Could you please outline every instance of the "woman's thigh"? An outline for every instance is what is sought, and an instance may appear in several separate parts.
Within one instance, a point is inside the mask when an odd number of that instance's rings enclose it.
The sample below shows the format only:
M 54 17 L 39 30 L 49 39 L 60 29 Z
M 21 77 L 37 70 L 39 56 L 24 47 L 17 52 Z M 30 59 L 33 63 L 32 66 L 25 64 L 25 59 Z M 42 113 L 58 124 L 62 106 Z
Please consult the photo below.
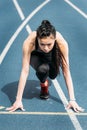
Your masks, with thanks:
M 36 71 L 38 67 L 42 64 L 41 59 L 39 56 L 35 55 L 31 55 L 30 62 L 30 64 Z
M 49 76 L 51 79 L 55 79 L 56 78 L 58 74 L 56 68 L 54 64 L 52 64 L 51 63 L 49 72 Z

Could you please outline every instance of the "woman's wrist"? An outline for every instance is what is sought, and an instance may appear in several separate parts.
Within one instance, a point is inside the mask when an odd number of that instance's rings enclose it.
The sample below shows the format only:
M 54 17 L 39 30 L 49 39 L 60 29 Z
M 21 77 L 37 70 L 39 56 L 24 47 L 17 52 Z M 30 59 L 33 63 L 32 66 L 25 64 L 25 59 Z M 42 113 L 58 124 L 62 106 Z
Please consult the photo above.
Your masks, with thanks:
M 69 99 L 69 103 L 71 101 L 76 101 L 76 99 L 74 97 L 73 99 Z
M 21 101 L 23 99 L 21 98 L 16 96 L 16 101 Z

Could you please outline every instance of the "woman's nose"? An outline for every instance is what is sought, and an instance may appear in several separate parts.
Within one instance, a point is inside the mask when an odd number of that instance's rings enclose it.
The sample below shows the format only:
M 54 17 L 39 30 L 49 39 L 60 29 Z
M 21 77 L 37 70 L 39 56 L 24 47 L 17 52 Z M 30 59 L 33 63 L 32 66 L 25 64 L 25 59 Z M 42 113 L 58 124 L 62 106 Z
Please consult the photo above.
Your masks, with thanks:
M 47 51 L 48 50 L 48 46 L 44 46 L 44 50 Z

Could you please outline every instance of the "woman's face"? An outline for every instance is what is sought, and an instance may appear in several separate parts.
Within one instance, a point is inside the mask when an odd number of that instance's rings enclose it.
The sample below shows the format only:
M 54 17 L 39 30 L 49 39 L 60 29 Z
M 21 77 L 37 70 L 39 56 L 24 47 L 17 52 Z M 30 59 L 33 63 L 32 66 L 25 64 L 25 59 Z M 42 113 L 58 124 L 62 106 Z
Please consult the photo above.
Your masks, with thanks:
M 55 41 L 55 39 L 53 35 L 51 34 L 50 36 L 39 39 L 41 38 L 38 38 L 38 43 L 41 50 L 46 53 L 50 52 L 53 48 Z

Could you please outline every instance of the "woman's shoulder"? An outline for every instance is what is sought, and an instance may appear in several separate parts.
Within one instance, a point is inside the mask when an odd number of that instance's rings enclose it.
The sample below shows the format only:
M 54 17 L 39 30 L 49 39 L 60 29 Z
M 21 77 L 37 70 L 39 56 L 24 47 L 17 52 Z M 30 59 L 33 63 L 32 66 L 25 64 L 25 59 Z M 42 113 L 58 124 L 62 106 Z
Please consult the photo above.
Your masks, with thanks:
M 61 50 L 61 51 L 65 53 L 68 52 L 68 43 L 67 42 L 60 32 L 56 32 L 56 39 L 57 43 Z
M 36 39 L 37 34 L 36 31 L 32 31 L 29 35 L 26 40 L 29 40 L 30 42 Z
M 36 31 L 32 31 L 29 36 L 32 38 L 35 38 L 37 34 L 37 32 Z
M 34 32 L 31 32 L 27 38 L 25 40 L 23 45 L 23 49 L 26 51 L 31 50 L 34 48 L 36 37 L 37 36 L 36 31 L 32 31 Z

